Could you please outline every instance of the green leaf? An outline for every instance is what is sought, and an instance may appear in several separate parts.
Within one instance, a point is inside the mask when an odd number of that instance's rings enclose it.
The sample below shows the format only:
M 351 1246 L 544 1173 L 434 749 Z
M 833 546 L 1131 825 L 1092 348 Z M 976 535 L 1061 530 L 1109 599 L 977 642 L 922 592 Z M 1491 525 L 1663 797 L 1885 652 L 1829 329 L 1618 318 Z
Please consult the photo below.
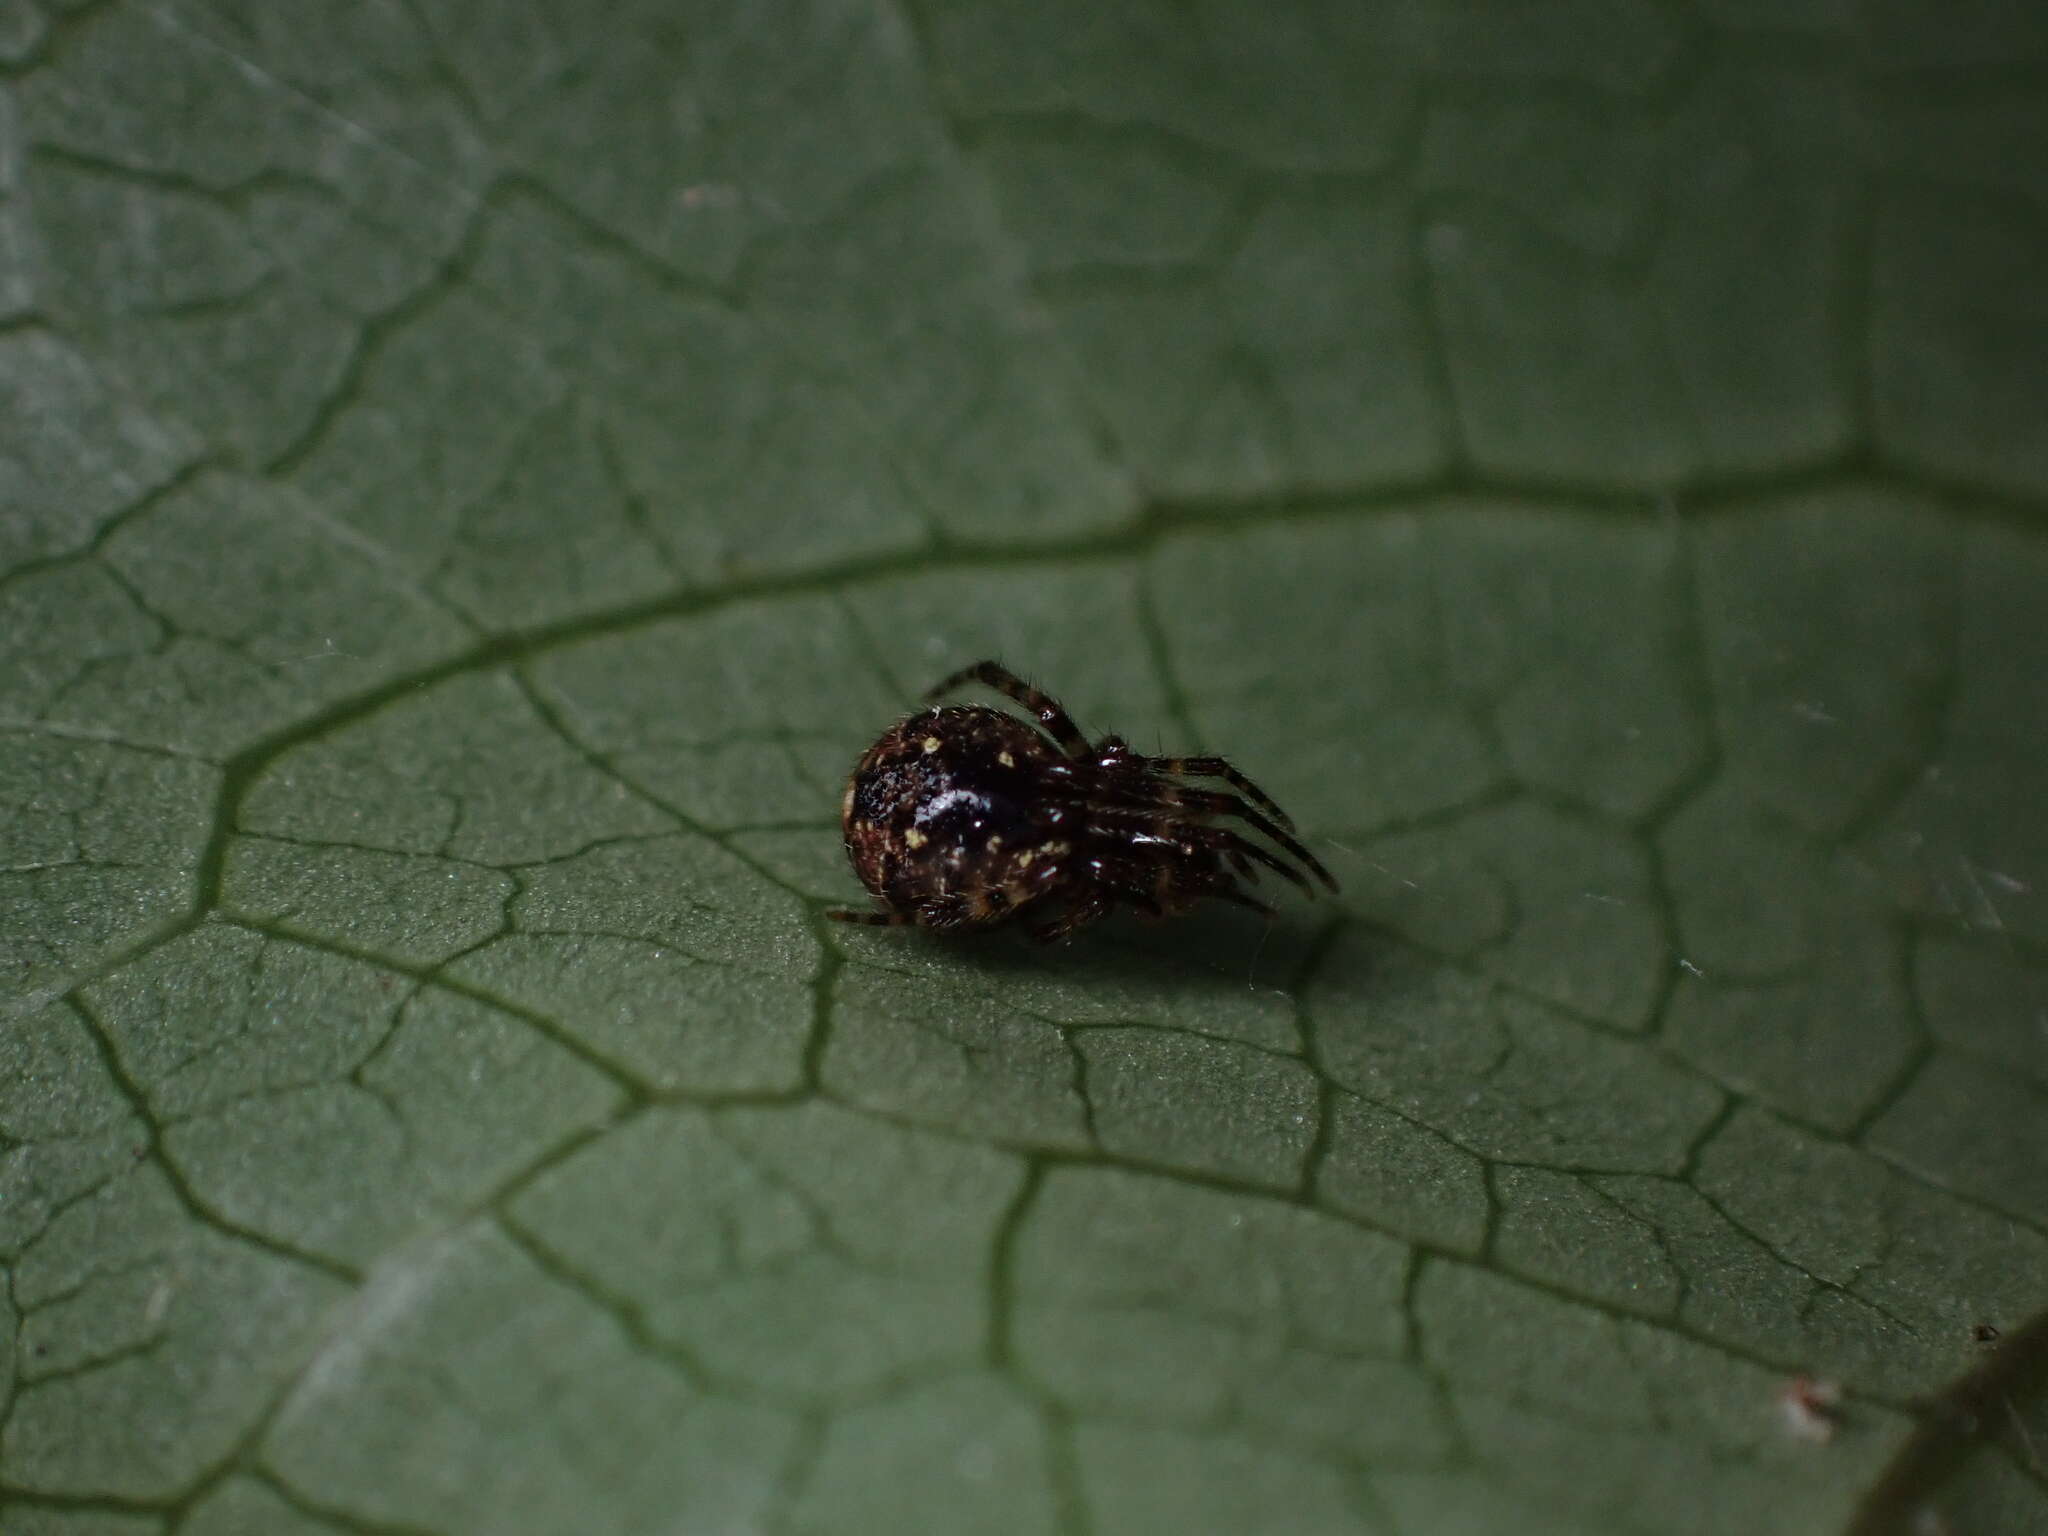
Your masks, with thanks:
M 15 0 L 0 15 L 0 1518 L 8 1536 L 599 1532 L 2015 1532 L 2048 1522 L 2048 605 L 2047 12 L 2015 5 L 1647 4 L 732 5 Z M 1143 749 L 1223 751 L 1285 803 L 1345 885 L 1337 901 L 1098 926 L 1068 948 L 847 927 L 837 807 L 847 765 L 934 678 L 994 654 Z M 1787 1410 L 1797 1377 L 1842 1393 L 1832 1418 Z

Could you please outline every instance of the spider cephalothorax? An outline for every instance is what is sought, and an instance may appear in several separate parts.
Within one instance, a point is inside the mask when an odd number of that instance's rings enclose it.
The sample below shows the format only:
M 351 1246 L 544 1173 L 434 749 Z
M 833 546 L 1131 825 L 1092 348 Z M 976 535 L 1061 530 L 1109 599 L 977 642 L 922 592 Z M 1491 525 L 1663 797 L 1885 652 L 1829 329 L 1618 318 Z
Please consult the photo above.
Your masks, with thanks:
M 1308 872 L 1334 892 L 1336 880 L 1292 834 L 1292 823 L 1273 801 L 1221 757 L 1147 758 L 1113 735 L 1090 744 L 1057 702 L 992 661 L 956 672 L 929 692 L 932 699 L 970 680 L 996 688 L 1032 711 L 1044 730 L 994 708 L 961 705 L 927 708 L 892 727 L 860 758 L 841 802 L 845 844 L 856 874 L 885 910 L 832 912 L 841 921 L 951 929 L 993 925 L 1030 906 L 1033 934 L 1042 939 L 1061 939 L 1123 902 L 1153 917 L 1179 914 L 1209 896 L 1268 912 L 1273 909 L 1240 888 L 1264 864 L 1313 895 Z M 1222 820 L 1232 819 L 1279 847 L 1291 863 Z M 1181 781 L 1192 778 L 1222 780 L 1239 793 L 1203 789 Z

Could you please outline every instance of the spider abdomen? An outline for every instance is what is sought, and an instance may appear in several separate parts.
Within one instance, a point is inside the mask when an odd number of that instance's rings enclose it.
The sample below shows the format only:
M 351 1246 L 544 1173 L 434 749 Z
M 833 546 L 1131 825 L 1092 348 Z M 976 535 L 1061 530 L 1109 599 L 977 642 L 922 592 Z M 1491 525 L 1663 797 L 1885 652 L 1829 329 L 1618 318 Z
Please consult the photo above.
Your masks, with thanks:
M 1064 810 L 1045 803 L 1041 773 L 1054 754 L 1032 727 L 1003 712 L 972 705 L 923 710 L 885 733 L 862 758 L 849 781 L 843 805 L 843 829 L 849 858 L 864 887 L 896 910 L 916 913 L 931 927 L 973 926 L 1001 921 L 1045 888 L 1056 872 Z

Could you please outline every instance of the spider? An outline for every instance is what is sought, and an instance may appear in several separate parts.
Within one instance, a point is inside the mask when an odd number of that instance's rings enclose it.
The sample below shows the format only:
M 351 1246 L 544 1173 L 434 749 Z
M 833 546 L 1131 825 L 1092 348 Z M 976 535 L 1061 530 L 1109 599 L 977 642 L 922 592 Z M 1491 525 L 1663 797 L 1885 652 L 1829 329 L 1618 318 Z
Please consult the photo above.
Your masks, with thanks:
M 1261 864 L 1313 895 L 1310 874 L 1335 893 L 1338 882 L 1293 834 L 1291 821 L 1268 796 L 1221 756 L 1147 757 L 1113 734 L 1090 744 L 1058 702 L 993 661 L 981 661 L 948 677 L 926 693 L 928 702 L 972 681 L 1006 694 L 1033 714 L 1044 731 L 1005 711 L 973 704 L 928 707 L 891 727 L 861 756 L 841 801 L 845 845 L 856 875 L 884 910 L 830 912 L 841 922 L 953 930 L 994 926 L 1031 909 L 1030 933 L 1042 941 L 1064 940 L 1123 901 L 1151 919 L 1184 913 L 1208 896 L 1271 914 L 1274 909 L 1239 887 L 1239 877 L 1255 883 Z M 1285 851 L 1291 863 L 1218 819 L 1231 819 Z M 1184 785 L 1182 778 L 1220 779 L 1238 793 Z

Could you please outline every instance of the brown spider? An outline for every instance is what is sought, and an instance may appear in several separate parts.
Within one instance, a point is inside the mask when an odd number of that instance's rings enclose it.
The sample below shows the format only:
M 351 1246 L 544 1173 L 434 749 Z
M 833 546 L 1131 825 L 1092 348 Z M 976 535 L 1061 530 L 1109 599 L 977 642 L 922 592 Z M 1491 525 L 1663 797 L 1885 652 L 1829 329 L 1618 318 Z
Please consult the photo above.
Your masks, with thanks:
M 930 700 L 973 680 L 1004 693 L 1034 713 L 1045 734 L 1010 713 L 974 704 L 926 708 L 887 730 L 856 764 L 841 803 L 845 844 L 856 875 L 886 910 L 830 912 L 841 921 L 885 926 L 916 925 L 942 930 L 992 926 L 1035 904 L 1053 911 L 1030 929 L 1041 940 L 1063 940 L 1122 901 L 1153 918 L 1183 913 L 1208 896 L 1271 913 L 1273 909 L 1239 888 L 1238 877 L 1255 882 L 1261 864 L 1314 895 L 1303 871 L 1215 818 L 1232 818 L 1272 842 L 1334 892 L 1338 883 L 1292 833 L 1292 823 L 1274 802 L 1222 757 L 1145 757 L 1112 734 L 1091 745 L 1058 702 L 990 660 L 949 676 L 925 695 Z M 1176 781 L 1183 777 L 1222 779 L 1240 794 L 1195 788 Z

